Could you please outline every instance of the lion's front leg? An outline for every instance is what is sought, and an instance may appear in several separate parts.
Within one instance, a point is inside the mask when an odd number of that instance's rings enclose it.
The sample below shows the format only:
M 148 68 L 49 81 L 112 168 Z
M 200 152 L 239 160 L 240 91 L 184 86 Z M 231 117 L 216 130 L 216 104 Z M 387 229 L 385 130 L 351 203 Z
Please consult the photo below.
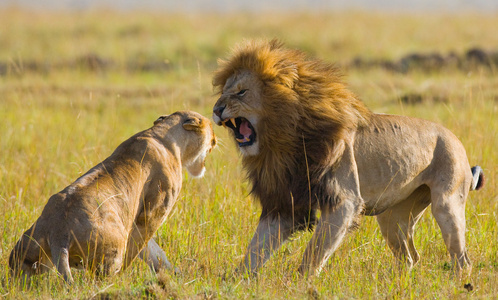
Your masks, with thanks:
M 326 199 L 321 199 L 321 216 L 311 240 L 308 244 L 301 264 L 299 268 L 300 275 L 312 275 L 320 272 L 324 264 L 340 244 L 355 221 L 361 213 L 364 204 L 360 194 L 358 177 L 355 159 L 351 147 L 346 146 L 343 156 L 336 169 L 330 176 L 329 180 L 326 182 L 330 194 L 326 196 Z
M 328 207 L 322 210 L 322 215 L 313 235 L 305 251 L 302 262 L 299 268 L 300 275 L 312 275 L 320 272 L 323 266 L 338 247 L 339 246 L 357 217 L 360 213 L 360 206 L 348 201 L 344 201 L 334 207 Z
M 266 216 L 261 218 L 255 233 L 250 243 L 244 260 L 241 267 L 241 271 L 248 271 L 254 275 L 260 267 L 264 264 L 275 250 L 279 249 L 283 242 L 284 242 L 288 239 L 292 232 L 292 221 L 278 216 Z

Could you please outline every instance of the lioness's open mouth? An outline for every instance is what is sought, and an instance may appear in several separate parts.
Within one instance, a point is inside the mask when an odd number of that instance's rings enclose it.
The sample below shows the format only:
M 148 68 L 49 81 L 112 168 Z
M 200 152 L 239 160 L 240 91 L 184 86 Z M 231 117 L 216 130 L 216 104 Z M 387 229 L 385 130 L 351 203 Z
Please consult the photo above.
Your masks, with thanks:
M 233 130 L 235 137 L 239 147 L 243 147 L 252 145 L 255 141 L 256 137 L 256 133 L 251 123 L 246 119 L 242 117 L 238 117 L 236 118 L 232 118 L 223 120 L 221 125 L 229 128 Z

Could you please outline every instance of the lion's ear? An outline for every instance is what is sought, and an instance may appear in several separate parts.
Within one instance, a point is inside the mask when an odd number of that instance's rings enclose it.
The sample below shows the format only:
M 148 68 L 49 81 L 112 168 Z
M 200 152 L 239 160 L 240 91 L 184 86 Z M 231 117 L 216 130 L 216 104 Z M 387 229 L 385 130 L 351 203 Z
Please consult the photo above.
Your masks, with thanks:
M 194 118 L 188 118 L 185 122 L 184 120 L 183 126 L 185 130 L 194 131 L 199 131 L 202 126 L 202 121 L 198 118 L 192 117 Z
M 155 125 L 160 122 L 162 121 L 170 115 L 162 115 L 164 116 L 160 116 L 157 120 L 154 121 L 153 125 Z

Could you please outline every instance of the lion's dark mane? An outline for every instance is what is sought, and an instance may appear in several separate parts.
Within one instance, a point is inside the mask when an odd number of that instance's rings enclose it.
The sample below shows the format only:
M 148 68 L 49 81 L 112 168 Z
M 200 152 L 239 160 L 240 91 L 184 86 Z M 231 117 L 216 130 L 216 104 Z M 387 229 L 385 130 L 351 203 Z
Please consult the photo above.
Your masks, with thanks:
M 343 84 L 337 71 L 333 66 L 320 60 L 310 58 L 301 51 L 284 48 L 281 42 L 275 40 L 246 42 L 239 46 L 228 60 L 220 62 L 220 68 L 214 73 L 213 85 L 221 91 L 227 79 L 235 73 L 249 69 L 263 84 L 263 114 L 258 122 L 259 154 L 254 156 L 243 156 L 243 165 L 252 184 L 252 193 L 262 204 L 262 217 L 282 217 L 294 220 L 295 230 L 308 228 L 315 222 L 315 211 L 324 205 L 334 205 L 339 201 L 335 195 L 330 182 L 330 175 L 344 148 L 344 140 L 352 133 L 369 122 L 371 113 L 361 101 Z

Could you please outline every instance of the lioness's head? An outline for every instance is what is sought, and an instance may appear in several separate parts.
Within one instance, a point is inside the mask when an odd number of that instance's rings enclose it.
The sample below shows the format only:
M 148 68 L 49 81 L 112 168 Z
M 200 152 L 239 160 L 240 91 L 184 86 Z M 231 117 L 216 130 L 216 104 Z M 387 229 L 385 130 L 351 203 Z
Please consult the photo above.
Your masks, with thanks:
M 167 132 L 167 137 L 172 138 L 180 148 L 182 165 L 186 167 L 187 171 L 194 177 L 203 177 L 205 170 L 205 158 L 217 144 L 217 140 L 212 127 L 210 120 L 196 112 L 190 111 L 180 111 L 169 115 L 159 117 L 154 123 L 155 127 L 167 126 L 169 128 Z

